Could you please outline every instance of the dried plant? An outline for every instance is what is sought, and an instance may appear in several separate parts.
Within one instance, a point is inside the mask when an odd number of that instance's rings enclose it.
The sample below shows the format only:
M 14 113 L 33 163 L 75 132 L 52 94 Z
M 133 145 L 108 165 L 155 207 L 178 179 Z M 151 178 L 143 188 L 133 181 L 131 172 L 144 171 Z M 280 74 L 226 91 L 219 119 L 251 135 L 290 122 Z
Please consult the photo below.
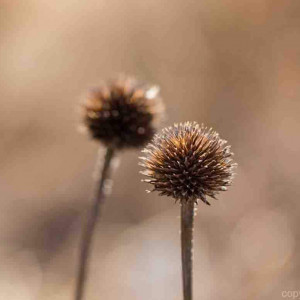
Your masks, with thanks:
M 148 86 L 139 82 L 132 78 L 125 77 L 102 85 L 92 90 L 89 94 L 83 106 L 83 118 L 85 127 L 94 139 L 98 140 L 108 147 L 112 146 L 118 149 L 136 147 L 140 147 L 149 142 L 156 130 L 157 124 L 162 115 L 163 109 L 162 102 L 158 95 L 160 89 L 156 86 Z
M 160 195 L 165 195 L 173 197 L 176 201 L 180 201 L 181 207 L 181 234 L 183 286 L 184 300 L 192 300 L 192 244 L 193 232 L 194 210 L 195 203 L 200 199 L 206 204 L 210 205 L 206 197 L 209 196 L 215 198 L 218 193 L 225 190 L 231 184 L 233 176 L 233 170 L 236 166 L 232 161 L 233 154 L 230 150 L 230 146 L 227 146 L 225 140 L 220 139 L 218 133 L 194 122 L 186 122 L 164 129 L 161 133 L 156 135 L 150 144 L 143 151 L 146 157 L 141 157 L 142 161 L 141 165 L 146 169 L 141 173 L 149 178 L 142 180 L 153 185 L 152 191 L 158 191 Z
M 163 106 L 159 94 L 159 90 L 157 86 L 149 86 L 141 83 L 132 78 L 126 77 L 115 79 L 92 90 L 82 105 L 82 109 L 83 127 L 94 139 L 102 143 L 106 148 L 106 152 L 103 165 L 101 172 L 98 172 L 99 164 L 96 164 L 96 172 L 99 173 L 95 181 L 95 192 L 93 198 L 93 204 L 83 234 L 80 253 L 78 272 L 75 295 L 75 299 L 79 300 L 83 299 L 85 285 L 87 273 L 88 261 L 95 227 L 105 195 L 105 182 L 110 176 L 111 164 L 116 152 L 122 149 L 140 147 L 148 143 L 155 133 L 157 124 L 163 112 Z M 99 161 L 102 161 L 102 157 L 99 157 Z

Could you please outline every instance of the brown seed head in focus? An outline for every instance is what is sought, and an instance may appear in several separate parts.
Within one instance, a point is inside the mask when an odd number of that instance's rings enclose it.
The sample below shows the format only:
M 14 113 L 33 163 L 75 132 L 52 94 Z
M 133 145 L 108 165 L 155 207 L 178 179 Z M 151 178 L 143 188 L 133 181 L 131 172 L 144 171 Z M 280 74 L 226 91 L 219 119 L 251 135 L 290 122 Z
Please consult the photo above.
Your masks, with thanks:
M 205 197 L 209 196 L 215 198 L 216 194 L 227 189 L 226 187 L 231 184 L 233 176 L 233 170 L 236 165 L 232 161 L 233 154 L 230 150 L 230 146 L 226 146 L 226 141 L 221 139 L 216 132 L 194 122 L 186 122 L 163 129 L 161 133 L 156 135 L 152 141 L 143 151 L 147 157 L 142 157 L 142 166 L 146 169 L 141 173 L 148 177 L 145 181 L 153 185 L 154 187 L 153 191 L 158 191 L 162 195 L 170 196 L 182 202 L 190 200 L 196 202 L 200 198 L 205 204 L 210 204 Z
M 162 102 L 159 96 L 159 88 L 156 86 L 149 86 L 142 84 L 131 78 L 126 77 L 114 80 L 102 85 L 90 92 L 83 106 L 83 118 L 84 124 L 93 138 L 100 141 L 108 146 L 113 144 L 116 148 L 135 147 L 139 147 L 144 145 L 150 141 L 156 131 L 157 122 L 160 118 L 163 111 L 163 107 Z

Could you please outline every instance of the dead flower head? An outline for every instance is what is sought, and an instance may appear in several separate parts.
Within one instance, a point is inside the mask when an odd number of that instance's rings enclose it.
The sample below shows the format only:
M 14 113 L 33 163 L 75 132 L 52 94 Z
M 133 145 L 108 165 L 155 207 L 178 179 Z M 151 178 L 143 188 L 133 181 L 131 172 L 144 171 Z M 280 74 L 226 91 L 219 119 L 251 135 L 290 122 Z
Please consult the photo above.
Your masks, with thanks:
M 163 112 L 163 107 L 162 102 L 159 96 L 159 88 L 156 86 L 149 86 L 141 83 L 132 78 L 126 77 L 113 80 L 96 88 L 91 91 L 83 105 L 83 122 L 85 127 L 94 139 L 98 140 L 108 146 L 113 146 L 117 148 L 138 147 L 142 146 L 149 142 L 156 131 L 157 122 L 160 118 Z
M 162 195 L 170 196 L 180 201 L 192 201 L 196 202 L 200 199 L 207 204 L 211 204 L 206 200 L 207 196 L 215 198 L 218 193 L 225 190 L 231 184 L 235 165 L 232 161 L 233 154 L 230 150 L 230 146 L 226 145 L 226 141 L 220 138 L 218 133 L 194 122 L 185 122 L 163 129 L 161 133 L 157 134 L 152 141 L 143 151 L 146 155 L 142 159 L 141 165 L 146 169 L 141 173 L 148 177 L 145 181 L 153 185 L 153 191 L 157 191 Z

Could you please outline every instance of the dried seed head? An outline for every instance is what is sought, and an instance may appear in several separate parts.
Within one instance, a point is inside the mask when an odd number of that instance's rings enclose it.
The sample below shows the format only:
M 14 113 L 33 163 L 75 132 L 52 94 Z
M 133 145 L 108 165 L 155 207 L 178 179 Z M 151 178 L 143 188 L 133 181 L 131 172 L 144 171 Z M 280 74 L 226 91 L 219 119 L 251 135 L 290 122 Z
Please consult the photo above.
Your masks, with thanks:
M 235 165 L 232 161 L 233 154 L 230 150 L 230 146 L 226 146 L 226 141 L 219 138 L 218 133 L 194 122 L 186 122 L 184 123 L 176 124 L 172 127 L 166 128 L 159 134 L 156 135 L 152 141 L 143 151 L 147 157 L 142 157 L 142 165 L 146 169 L 141 173 L 149 177 L 144 181 L 154 185 L 153 191 L 158 191 L 162 195 L 171 196 L 177 200 L 182 201 L 186 201 L 190 200 L 196 202 L 200 198 L 204 203 L 209 204 L 205 196 L 215 197 L 218 192 L 224 190 L 231 184 Z
M 91 91 L 83 106 L 83 119 L 85 127 L 89 131 L 93 138 L 100 141 L 106 145 L 112 145 L 117 148 L 134 147 L 139 147 L 144 145 L 151 140 L 156 130 L 157 122 L 161 117 L 163 110 L 162 102 L 159 96 L 159 88 L 156 86 L 147 86 L 142 84 L 131 78 L 126 77 L 111 81 Z

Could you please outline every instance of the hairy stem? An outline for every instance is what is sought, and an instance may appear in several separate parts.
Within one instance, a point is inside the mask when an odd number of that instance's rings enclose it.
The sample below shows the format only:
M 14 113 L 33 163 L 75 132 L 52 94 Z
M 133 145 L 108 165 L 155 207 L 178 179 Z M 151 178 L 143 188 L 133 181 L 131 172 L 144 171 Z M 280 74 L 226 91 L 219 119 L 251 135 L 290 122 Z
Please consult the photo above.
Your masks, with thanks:
M 95 189 L 93 197 L 93 203 L 87 219 L 82 238 L 80 251 L 79 264 L 77 274 L 76 288 L 75 295 L 75 300 L 82 300 L 83 298 L 85 285 L 87 276 L 88 266 L 91 249 L 92 241 L 98 217 L 99 219 L 101 205 L 102 205 L 105 197 L 105 193 L 104 189 L 105 181 L 109 178 L 111 166 L 111 162 L 114 155 L 114 149 L 108 147 L 105 156 L 104 161 L 101 172 L 96 169 L 97 175 L 95 182 Z M 100 160 L 96 165 L 96 168 L 98 168 L 100 164 Z M 102 160 L 102 156 L 97 159 Z M 100 150 L 99 155 L 100 157 Z
M 184 300 L 192 300 L 192 266 L 193 244 L 193 233 L 194 211 L 194 201 L 183 201 L 181 205 L 181 243 L 182 265 L 183 292 Z

